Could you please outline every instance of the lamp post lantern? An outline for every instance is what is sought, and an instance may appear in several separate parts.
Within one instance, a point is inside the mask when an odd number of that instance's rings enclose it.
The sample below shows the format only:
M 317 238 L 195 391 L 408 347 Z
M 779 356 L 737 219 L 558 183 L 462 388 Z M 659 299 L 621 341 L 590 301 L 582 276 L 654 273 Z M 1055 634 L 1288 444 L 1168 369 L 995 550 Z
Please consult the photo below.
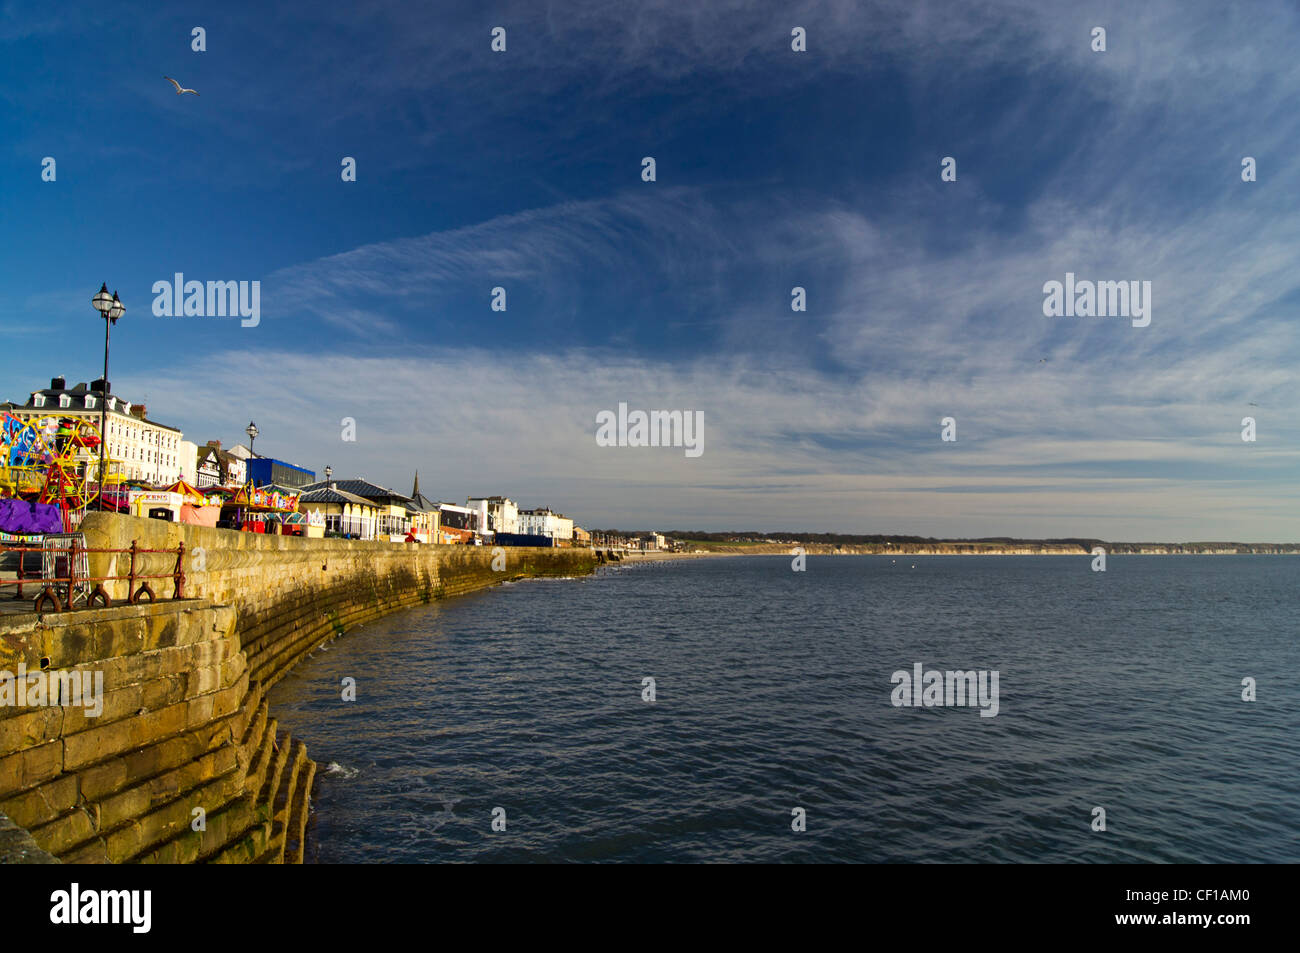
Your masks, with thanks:
M 101 404 L 99 468 L 97 481 L 98 487 L 99 510 L 105 510 L 104 498 L 107 480 L 105 452 L 107 439 L 106 414 L 109 387 L 108 380 L 108 368 L 110 329 L 124 313 L 125 309 L 120 300 L 116 291 L 110 297 L 105 282 L 98 293 L 92 298 L 92 304 L 105 320 L 105 333 L 104 366 L 100 398 Z
M 253 451 L 253 444 L 257 435 L 259 435 L 259 431 L 255 423 L 251 421 L 245 430 L 245 433 L 250 437 L 250 445 L 249 449 L 250 453 L 250 457 L 256 455 Z
M 333 470 L 331 466 L 327 465 L 324 469 L 324 472 L 326 479 L 327 484 L 331 480 Z

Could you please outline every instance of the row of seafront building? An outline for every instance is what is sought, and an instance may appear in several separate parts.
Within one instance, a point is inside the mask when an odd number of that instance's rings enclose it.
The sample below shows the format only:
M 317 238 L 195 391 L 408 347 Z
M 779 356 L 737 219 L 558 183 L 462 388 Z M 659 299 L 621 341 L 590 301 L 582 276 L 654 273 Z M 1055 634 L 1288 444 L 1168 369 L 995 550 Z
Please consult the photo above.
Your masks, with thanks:
M 5 414 L 53 432 L 61 418 L 88 420 L 97 426 L 102 412 L 105 420 L 104 449 L 110 461 L 110 480 L 130 487 L 131 513 L 180 520 L 187 514 L 181 494 L 167 492 L 168 487 L 182 482 L 200 492 L 246 487 L 275 494 L 276 499 L 292 499 L 303 518 L 286 524 L 269 511 L 239 522 L 239 528 L 310 535 L 441 543 L 585 546 L 647 550 L 662 549 L 671 545 L 662 535 L 599 534 L 598 540 L 568 517 L 549 508 L 524 509 L 506 496 L 469 497 L 464 506 L 430 500 L 420 492 L 418 472 L 409 496 L 361 478 L 333 479 L 318 481 L 312 469 L 255 453 L 241 444 L 226 449 L 218 439 L 200 445 L 184 440 L 182 430 L 150 419 L 145 404 L 121 399 L 103 379 L 68 387 L 66 378 L 54 377 L 49 388 L 32 391 L 26 403 L 0 405 Z M 97 469 L 94 452 L 86 454 L 81 466 Z

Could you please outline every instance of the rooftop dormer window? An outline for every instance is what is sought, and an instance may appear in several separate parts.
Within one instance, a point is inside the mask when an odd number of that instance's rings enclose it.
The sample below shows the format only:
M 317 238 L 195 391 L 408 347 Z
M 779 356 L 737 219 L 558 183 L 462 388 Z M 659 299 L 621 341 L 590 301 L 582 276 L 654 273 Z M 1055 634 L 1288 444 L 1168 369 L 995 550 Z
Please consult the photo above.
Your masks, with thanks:
M 71 399 L 68 395 L 64 394 L 59 396 L 59 406 L 62 408 L 66 408 L 70 407 L 71 403 Z
M 45 407 L 45 396 L 41 394 L 33 394 L 33 406 L 38 407 Z
M 86 396 L 85 401 L 85 405 L 86 409 L 94 409 L 96 406 L 96 398 L 90 396 Z

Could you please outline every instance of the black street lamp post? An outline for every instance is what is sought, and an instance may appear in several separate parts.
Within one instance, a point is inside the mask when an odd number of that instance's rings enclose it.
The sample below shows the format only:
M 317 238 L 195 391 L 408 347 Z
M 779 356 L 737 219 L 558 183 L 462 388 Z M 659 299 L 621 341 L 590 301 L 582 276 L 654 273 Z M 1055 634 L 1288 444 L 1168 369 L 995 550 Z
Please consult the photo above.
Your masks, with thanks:
M 101 396 L 100 446 L 98 480 L 99 511 L 103 511 L 105 507 L 104 500 L 107 479 L 105 453 L 107 439 L 106 414 L 109 387 L 108 380 L 108 368 L 110 328 L 124 313 L 124 307 L 120 301 L 116 290 L 110 297 L 107 291 L 106 283 L 102 283 L 101 291 L 92 298 L 92 304 L 105 320 L 105 334 L 104 365 Z

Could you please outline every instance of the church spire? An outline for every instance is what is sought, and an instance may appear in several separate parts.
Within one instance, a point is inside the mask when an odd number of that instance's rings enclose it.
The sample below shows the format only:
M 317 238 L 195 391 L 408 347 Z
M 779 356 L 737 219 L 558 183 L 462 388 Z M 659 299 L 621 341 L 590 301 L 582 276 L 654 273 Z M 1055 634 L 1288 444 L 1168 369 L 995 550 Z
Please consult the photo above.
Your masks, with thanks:
M 414 483 L 412 494 L 412 499 L 418 499 L 420 495 L 419 489 L 418 468 L 415 472 Z

